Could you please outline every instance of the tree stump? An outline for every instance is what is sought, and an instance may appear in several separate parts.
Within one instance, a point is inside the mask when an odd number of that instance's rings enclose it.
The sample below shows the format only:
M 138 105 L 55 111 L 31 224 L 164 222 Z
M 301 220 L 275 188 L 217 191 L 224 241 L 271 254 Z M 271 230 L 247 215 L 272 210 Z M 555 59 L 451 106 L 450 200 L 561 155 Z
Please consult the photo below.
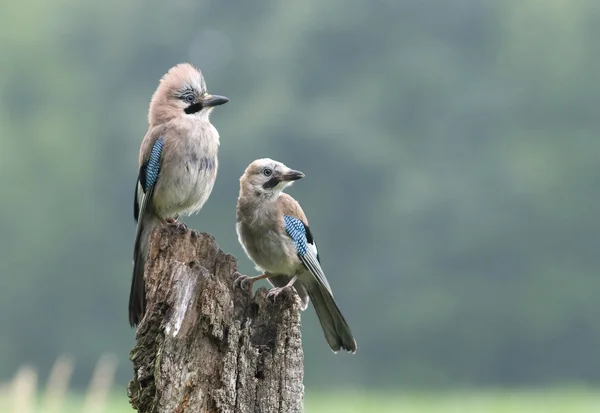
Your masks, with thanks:
M 134 377 L 127 388 L 130 402 L 139 413 L 182 413 L 189 412 L 234 413 L 303 412 L 303 357 L 300 326 L 300 302 L 291 291 L 284 291 L 274 302 L 266 297 L 266 290 L 261 287 L 253 298 L 245 291 L 233 288 L 233 282 L 237 275 L 237 262 L 233 256 L 222 252 L 211 235 L 190 230 L 179 224 L 157 228 L 152 235 L 149 255 L 145 269 L 147 304 L 146 312 L 137 329 L 135 346 L 130 355 L 134 368 Z

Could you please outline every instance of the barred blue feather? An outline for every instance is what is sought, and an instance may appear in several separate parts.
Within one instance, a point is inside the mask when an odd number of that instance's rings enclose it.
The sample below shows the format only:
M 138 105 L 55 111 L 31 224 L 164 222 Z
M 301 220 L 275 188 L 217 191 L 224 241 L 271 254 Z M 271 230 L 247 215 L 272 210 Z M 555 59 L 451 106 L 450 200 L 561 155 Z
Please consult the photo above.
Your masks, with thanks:
M 160 137 L 153 145 L 146 169 L 146 173 L 145 186 L 144 190 L 146 192 L 155 185 L 157 180 L 160 168 L 160 158 L 162 151 L 164 142 L 164 138 Z
M 294 240 L 298 254 L 302 257 L 307 253 L 307 242 L 306 231 L 305 227 L 303 223 L 300 219 L 286 215 L 284 217 L 286 231 L 293 240 Z

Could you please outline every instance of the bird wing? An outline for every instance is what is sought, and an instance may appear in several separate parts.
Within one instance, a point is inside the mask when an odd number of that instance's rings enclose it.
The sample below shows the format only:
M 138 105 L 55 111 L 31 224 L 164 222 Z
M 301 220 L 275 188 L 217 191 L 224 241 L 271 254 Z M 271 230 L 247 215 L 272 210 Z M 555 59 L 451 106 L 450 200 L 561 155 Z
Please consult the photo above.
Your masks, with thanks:
M 134 218 L 137 223 L 140 216 L 140 211 L 143 198 L 150 189 L 153 189 L 158 178 L 158 174 L 164 153 L 164 145 L 167 134 L 165 127 L 159 126 L 150 129 L 144 137 L 141 143 L 140 148 L 138 162 L 139 168 L 134 193 Z
M 150 204 L 156 183 L 158 179 L 160 170 L 164 141 L 164 136 L 160 136 L 153 144 L 148 158 L 141 164 L 136 185 L 134 197 L 134 218 L 138 224 L 136 231 L 136 238 L 134 251 L 138 252 L 139 248 L 140 237 L 142 229 L 141 220 L 146 213 Z
M 321 267 L 316 243 L 307 223 L 296 217 L 284 214 L 284 220 L 286 232 L 292 239 L 295 243 L 299 259 L 315 278 L 318 283 L 326 288 L 333 298 L 333 294 L 329 284 Z
M 310 230 L 306 217 L 299 204 L 290 196 L 282 193 L 279 198 L 280 210 L 283 214 L 283 222 L 286 232 L 295 243 L 298 257 L 313 277 L 314 283 L 300 283 L 305 287 L 306 291 L 312 302 L 324 332 L 327 341 L 331 348 L 335 352 L 342 348 L 352 352 L 356 352 L 356 342 L 347 323 L 334 299 L 332 291 L 321 267 L 315 240 Z

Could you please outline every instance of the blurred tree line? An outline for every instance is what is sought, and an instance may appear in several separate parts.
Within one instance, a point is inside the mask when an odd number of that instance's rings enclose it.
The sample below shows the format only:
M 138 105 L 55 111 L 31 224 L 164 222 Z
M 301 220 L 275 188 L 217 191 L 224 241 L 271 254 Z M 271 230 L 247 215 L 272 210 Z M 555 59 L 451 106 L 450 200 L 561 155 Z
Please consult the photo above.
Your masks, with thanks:
M 600 3 L 592 0 L 510 0 L 495 3 L 470 0 L 307 0 L 302 2 L 155 0 L 81 2 L 73 0 L 9 2 L 0 14 L 0 171 L 3 178 L 0 208 L 0 377 L 8 377 L 24 361 L 47 369 L 59 353 L 68 352 L 78 359 L 78 378 L 85 381 L 99 354 L 108 350 L 120 355 L 120 380 L 131 377 L 127 356 L 135 335 L 126 318 L 134 232 L 132 201 L 139 143 L 146 130 L 146 107 L 161 75 L 173 64 L 188 60 L 203 69 L 210 91 L 231 97 L 231 102 L 212 115 L 221 135 L 220 172 L 212 197 L 199 215 L 185 220 L 191 227 L 214 234 L 223 249 L 239 257 L 241 272 L 256 273 L 237 243 L 234 226 L 238 179 L 247 164 L 257 157 L 272 157 L 308 174 L 289 191 L 303 203 L 319 243 L 324 269 L 359 343 L 356 356 L 332 355 L 327 346 L 311 308 L 303 316 L 307 386 L 405 386 L 510 385 L 600 381 L 600 305 L 598 237 L 600 124 L 597 39 L 600 34 Z

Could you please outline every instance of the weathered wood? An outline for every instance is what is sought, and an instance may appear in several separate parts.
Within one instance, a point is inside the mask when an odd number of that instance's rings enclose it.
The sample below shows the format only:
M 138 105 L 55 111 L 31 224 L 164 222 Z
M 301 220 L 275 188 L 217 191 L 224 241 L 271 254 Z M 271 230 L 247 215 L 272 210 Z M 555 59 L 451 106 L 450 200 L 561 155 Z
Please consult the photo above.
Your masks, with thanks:
M 132 406 L 140 413 L 167 413 L 203 412 L 220 413 L 239 412 L 244 413 L 303 412 L 303 355 L 301 343 L 299 301 L 292 292 L 286 291 L 277 297 L 276 302 L 266 298 L 266 289 L 260 288 L 253 299 L 247 292 L 232 288 L 237 274 L 237 262 L 233 256 L 222 252 L 211 235 L 186 229 L 181 226 L 170 225 L 154 230 L 146 270 L 147 311 L 136 332 L 136 344 L 130 355 L 134 368 L 134 377 L 127 388 Z

